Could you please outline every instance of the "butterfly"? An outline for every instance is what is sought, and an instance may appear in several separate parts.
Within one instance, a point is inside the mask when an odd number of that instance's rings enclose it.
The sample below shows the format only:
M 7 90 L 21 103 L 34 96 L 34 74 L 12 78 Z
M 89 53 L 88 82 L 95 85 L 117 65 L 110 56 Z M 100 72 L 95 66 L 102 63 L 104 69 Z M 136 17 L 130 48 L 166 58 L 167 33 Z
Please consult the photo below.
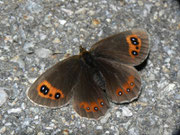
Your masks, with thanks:
M 120 103 L 127 103 L 132 101 L 138 97 L 140 93 L 141 89 L 141 78 L 137 70 L 133 67 L 142 63 L 146 58 L 148 54 L 149 50 L 149 38 L 148 34 L 145 30 L 141 29 L 134 29 L 129 31 L 125 31 L 106 38 L 94 44 L 89 51 L 80 46 L 80 51 L 79 55 L 75 55 L 68 58 L 64 60 L 59 62 L 52 67 L 46 71 L 35 81 L 27 92 L 27 95 L 30 100 L 35 103 L 42 106 L 52 107 L 61 107 L 68 104 L 71 100 L 74 109 L 79 115 L 83 117 L 97 119 L 104 115 L 110 107 L 109 102 Z M 99 82 L 105 82 L 103 83 L 97 83 Z

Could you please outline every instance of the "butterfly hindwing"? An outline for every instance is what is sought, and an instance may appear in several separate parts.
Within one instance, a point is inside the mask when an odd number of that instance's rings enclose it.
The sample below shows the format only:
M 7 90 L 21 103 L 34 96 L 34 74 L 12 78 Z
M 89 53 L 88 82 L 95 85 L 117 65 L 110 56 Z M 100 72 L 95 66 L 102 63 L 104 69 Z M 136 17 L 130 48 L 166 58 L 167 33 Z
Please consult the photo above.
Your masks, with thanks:
M 106 92 L 108 96 L 113 102 L 117 103 L 121 103 L 130 102 L 137 98 L 139 96 L 141 87 L 141 79 L 136 69 L 133 67 L 126 65 L 113 61 L 108 60 L 103 58 L 98 58 L 97 61 L 99 69 L 102 73 L 105 79 L 106 85 Z
M 80 63 L 78 57 L 79 56 L 73 56 L 60 62 L 55 65 L 42 74 L 32 85 L 30 89 L 27 91 L 27 95 L 31 101 L 43 106 L 53 107 L 57 107 L 61 106 L 65 104 L 69 101 L 73 94 L 72 89 L 75 84 L 78 77 L 78 71 L 80 67 Z
M 83 66 L 80 71 L 79 74 L 79 78 L 75 87 L 74 88 L 73 103 L 73 107 L 78 114 L 83 117 L 92 118 L 97 119 L 102 116 L 106 113 L 109 107 L 109 103 L 106 96 L 104 92 L 95 82 L 93 78 L 94 73 L 93 70 L 85 66 Z
M 133 66 L 138 65 L 143 62 L 146 57 L 147 57 L 149 49 L 149 42 L 148 35 L 146 31 L 142 29 L 134 29 L 134 30 L 122 32 L 118 34 L 111 36 L 102 40 L 98 42 L 92 46 L 91 50 L 90 50 L 95 57 L 101 57 L 105 58 L 126 64 Z

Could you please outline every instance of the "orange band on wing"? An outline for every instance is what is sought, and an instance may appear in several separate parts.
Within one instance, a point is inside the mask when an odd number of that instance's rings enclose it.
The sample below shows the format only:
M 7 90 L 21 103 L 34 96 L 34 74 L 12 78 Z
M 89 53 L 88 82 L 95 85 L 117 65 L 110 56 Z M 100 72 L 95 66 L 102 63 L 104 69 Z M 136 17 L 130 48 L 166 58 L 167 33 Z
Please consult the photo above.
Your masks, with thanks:
M 96 102 L 91 102 L 91 107 L 93 112 L 95 112 L 99 110 L 99 107 Z
M 91 112 L 91 108 L 89 104 L 86 102 L 81 102 L 80 104 L 80 108 L 84 108 L 86 112 Z
M 128 84 L 131 90 L 132 89 L 135 87 L 134 76 L 130 76 L 128 79 Z
M 100 110 L 100 108 L 104 106 L 104 104 L 105 104 L 103 99 L 97 99 L 98 104 L 95 102 L 86 103 L 88 102 L 82 102 L 79 104 L 80 108 L 82 108 L 87 112 L 96 112 Z
M 116 95 L 121 96 L 124 94 L 122 89 L 120 88 L 119 87 L 116 91 Z
M 142 43 L 141 44 L 141 39 L 136 35 L 128 35 L 126 38 L 126 40 L 129 46 L 129 55 L 133 58 L 134 58 L 139 55 Z
M 135 87 L 134 76 L 129 76 L 127 82 L 122 85 L 122 90 L 121 88 L 117 88 L 116 93 L 116 95 L 120 96 L 124 94 L 124 92 L 127 94 Z
M 101 99 L 96 100 L 98 101 L 98 105 L 101 107 L 105 106 L 104 105 L 104 101 L 105 100 Z
M 62 98 L 64 98 L 64 94 L 63 94 L 62 90 L 56 88 L 51 85 L 48 81 L 44 80 L 44 81 L 40 83 L 37 87 L 38 95 L 44 98 L 53 99 L 51 100 L 56 100 Z

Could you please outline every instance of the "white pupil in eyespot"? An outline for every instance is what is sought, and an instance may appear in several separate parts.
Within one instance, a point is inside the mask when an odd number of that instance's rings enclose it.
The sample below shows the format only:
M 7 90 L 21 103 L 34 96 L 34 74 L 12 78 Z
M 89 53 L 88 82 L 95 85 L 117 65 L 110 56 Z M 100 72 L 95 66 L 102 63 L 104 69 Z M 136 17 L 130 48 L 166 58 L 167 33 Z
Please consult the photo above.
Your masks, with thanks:
M 93 109 L 97 111 L 99 109 L 97 107 L 93 107 L 95 108 Z
M 136 39 L 135 38 L 131 38 L 132 41 L 136 41 Z

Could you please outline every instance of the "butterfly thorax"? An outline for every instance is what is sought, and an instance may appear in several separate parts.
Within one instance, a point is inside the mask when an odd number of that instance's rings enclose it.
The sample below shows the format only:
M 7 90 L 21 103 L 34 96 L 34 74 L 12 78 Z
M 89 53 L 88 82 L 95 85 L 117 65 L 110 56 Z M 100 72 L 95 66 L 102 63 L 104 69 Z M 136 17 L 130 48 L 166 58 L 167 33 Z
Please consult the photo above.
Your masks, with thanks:
M 80 47 L 80 57 L 83 63 L 84 63 L 89 66 L 93 68 L 97 67 L 96 66 L 94 59 L 91 53 L 81 46 Z

